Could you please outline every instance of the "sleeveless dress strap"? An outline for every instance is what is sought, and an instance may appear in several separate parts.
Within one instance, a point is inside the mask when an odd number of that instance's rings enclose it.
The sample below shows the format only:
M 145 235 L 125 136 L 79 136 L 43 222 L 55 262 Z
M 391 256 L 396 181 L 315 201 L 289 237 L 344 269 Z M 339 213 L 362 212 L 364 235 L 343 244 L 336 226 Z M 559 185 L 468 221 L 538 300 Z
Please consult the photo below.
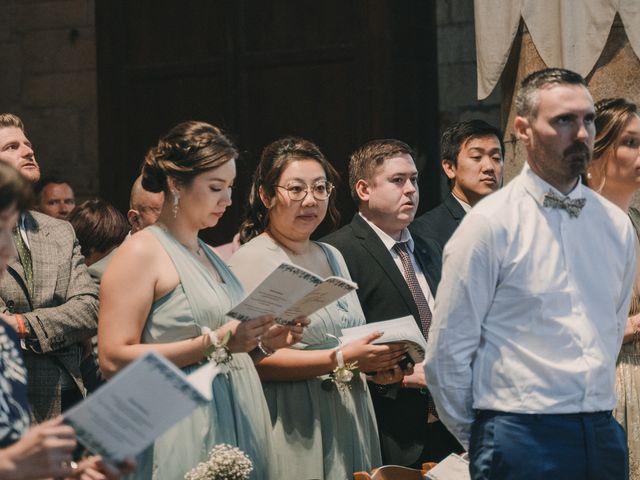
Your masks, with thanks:
M 200 245 L 209 260 L 220 275 L 226 287 L 227 292 L 222 292 L 217 280 L 195 257 L 190 251 L 169 233 L 156 225 L 151 225 L 148 229 L 159 241 L 171 259 L 178 274 L 184 291 L 192 311 L 195 321 L 200 325 L 208 325 L 206 320 L 209 316 L 210 295 L 228 295 L 234 305 L 242 299 L 243 293 L 241 285 L 225 264 L 217 257 L 205 243 L 199 240 Z
M 341 269 L 340 265 L 335 257 L 334 253 L 328 245 L 322 242 L 314 242 L 319 246 L 320 246 L 328 260 L 329 264 L 331 270 L 335 276 L 345 276 Z

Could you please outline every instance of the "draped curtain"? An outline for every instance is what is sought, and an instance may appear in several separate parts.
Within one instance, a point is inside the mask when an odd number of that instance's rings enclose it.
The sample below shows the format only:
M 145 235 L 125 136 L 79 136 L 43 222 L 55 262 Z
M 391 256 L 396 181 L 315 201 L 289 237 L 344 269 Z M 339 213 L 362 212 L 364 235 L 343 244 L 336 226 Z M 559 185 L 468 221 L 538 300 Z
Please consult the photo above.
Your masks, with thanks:
M 640 58 L 640 0 L 474 0 L 475 30 L 476 40 L 478 96 L 480 100 L 488 97 L 497 84 L 507 61 L 521 17 L 543 62 L 550 67 L 563 67 L 577 72 L 586 77 L 592 70 L 604 48 L 616 14 L 619 14 L 630 44 L 636 56 Z

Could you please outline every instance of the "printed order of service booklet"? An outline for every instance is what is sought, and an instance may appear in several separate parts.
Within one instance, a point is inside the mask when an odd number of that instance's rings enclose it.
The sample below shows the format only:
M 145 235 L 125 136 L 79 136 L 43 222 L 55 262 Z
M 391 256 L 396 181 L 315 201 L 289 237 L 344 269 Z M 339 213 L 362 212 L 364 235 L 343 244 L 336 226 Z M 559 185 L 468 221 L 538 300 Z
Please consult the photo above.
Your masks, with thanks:
M 187 416 L 197 407 L 212 400 L 212 381 L 221 370 L 211 361 L 187 376 L 171 362 L 155 352 L 149 352 L 130 364 L 89 397 L 63 414 L 66 423 L 74 427 L 79 442 L 92 452 L 100 455 L 114 465 L 126 459 L 135 457 L 172 426 Z
M 264 315 L 274 315 L 277 322 L 284 325 L 293 323 L 296 317 L 308 316 L 342 297 L 357 288 L 357 284 L 344 278 L 333 276 L 324 279 L 313 273 L 300 267 L 286 263 L 282 263 L 259 284 L 243 301 L 234 307 L 226 315 L 238 320 L 245 321 Z
M 374 341 L 373 344 L 382 344 L 400 342 L 405 343 L 408 348 L 408 354 L 415 366 L 423 362 L 425 357 L 426 342 L 413 316 L 408 316 L 390 320 L 370 323 L 356 327 L 348 328 L 342 330 L 343 335 L 341 339 L 344 344 L 354 341 L 377 331 L 384 332 L 382 336 Z

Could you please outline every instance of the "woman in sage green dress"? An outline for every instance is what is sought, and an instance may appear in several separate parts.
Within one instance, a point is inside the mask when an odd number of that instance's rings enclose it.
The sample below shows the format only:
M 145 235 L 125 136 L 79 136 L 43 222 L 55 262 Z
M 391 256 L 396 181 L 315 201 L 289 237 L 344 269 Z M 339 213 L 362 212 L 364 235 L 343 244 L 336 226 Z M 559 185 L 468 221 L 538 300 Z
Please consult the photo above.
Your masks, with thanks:
M 597 103 L 595 122 L 597 132 L 594 147 L 594 157 L 587 173 L 587 185 L 627 212 L 637 233 L 640 233 L 640 214 L 637 209 L 630 207 L 634 193 L 640 189 L 640 119 L 636 105 L 621 98 L 603 100 Z M 629 450 L 630 480 L 640 480 L 640 298 L 638 286 L 640 282 L 640 270 L 638 270 L 636 282 L 632 297 L 628 321 L 625 329 L 622 347 L 617 360 L 616 377 L 616 390 L 618 402 L 613 414 L 626 431 Z
M 340 355 L 344 364 L 356 362 L 361 372 L 382 372 L 373 377 L 379 384 L 401 381 L 400 369 L 394 369 L 405 352 L 403 345 L 375 345 L 369 344 L 381 334 L 374 334 L 336 350 L 342 329 L 365 324 L 365 319 L 356 294 L 352 292 L 310 316 L 310 323 L 300 343 L 291 348 L 280 350 L 257 364 L 271 416 L 274 436 L 274 447 L 284 479 L 351 479 L 353 471 L 364 471 L 382 465 L 376 422 L 365 376 L 357 373 L 349 383 L 329 376 L 340 364 Z M 241 240 L 247 242 L 230 258 L 229 265 L 248 293 L 282 262 L 294 263 L 323 277 L 334 275 L 350 279 L 349 273 L 340 253 L 331 246 L 309 240 L 310 236 L 328 213 L 335 218 L 331 194 L 336 173 L 314 143 L 298 138 L 284 138 L 266 147 L 255 175 L 249 205 L 249 214 L 241 229 Z
M 158 222 L 126 240 L 116 253 L 102 280 L 99 319 L 99 349 L 101 370 L 109 377 L 150 349 L 160 353 L 188 372 L 208 361 L 205 351 L 212 345 L 220 349 L 226 335 L 231 334 L 226 347 L 232 354 L 231 360 L 222 367 L 227 371 L 213 380 L 213 400 L 179 423 L 156 441 L 139 459 L 135 478 L 173 480 L 184 478 L 185 473 L 206 459 L 211 447 L 226 442 L 243 450 L 253 462 L 252 479 L 280 479 L 273 455 L 269 414 L 254 365 L 263 350 L 275 349 L 299 340 L 302 326 L 286 329 L 273 325 L 273 317 L 261 317 L 245 322 L 229 321 L 224 314 L 243 297 L 242 287 L 233 275 L 207 245 L 197 238 L 198 230 L 215 225 L 231 202 L 231 189 L 235 176 L 236 148 L 219 129 L 203 122 L 185 122 L 175 127 L 147 154 L 143 167 L 143 187 L 152 192 L 165 191 L 165 200 Z

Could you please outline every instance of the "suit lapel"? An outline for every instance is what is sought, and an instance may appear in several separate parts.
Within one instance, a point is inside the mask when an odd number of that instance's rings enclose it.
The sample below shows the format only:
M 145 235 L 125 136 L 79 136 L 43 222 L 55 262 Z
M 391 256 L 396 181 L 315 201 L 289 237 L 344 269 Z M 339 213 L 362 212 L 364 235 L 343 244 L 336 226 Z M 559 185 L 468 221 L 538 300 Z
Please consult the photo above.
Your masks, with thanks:
M 414 254 L 424 274 L 433 296 L 435 297 L 440 279 L 441 275 L 441 260 L 440 260 L 442 253 L 439 249 L 429 248 L 429 245 L 423 242 L 418 236 L 414 236 Z
M 58 257 L 54 246 L 52 246 L 49 238 L 50 230 L 37 221 L 28 211 L 25 217 L 25 227 L 27 234 L 32 261 L 33 279 L 33 302 L 37 304 L 37 298 L 53 298 L 56 282 L 56 278 L 51 278 L 51 266 L 55 267 L 56 260 Z M 56 267 L 53 272 L 57 271 Z
M 450 214 L 457 224 L 459 224 L 466 213 L 462 206 L 454 196 L 451 191 L 444 200 L 445 205 Z
M 30 297 L 27 286 L 23 267 L 18 257 L 14 257 L 7 265 L 7 273 L 13 277 L 23 291 L 26 298 L 29 299 Z
M 411 312 L 415 319 L 419 319 L 419 314 L 416 304 L 404 278 L 384 244 L 363 218 L 358 214 L 356 214 L 351 224 L 355 235 L 361 243 L 364 250 L 368 252 L 374 260 L 380 267 L 390 282 L 396 288 L 402 299 Z

